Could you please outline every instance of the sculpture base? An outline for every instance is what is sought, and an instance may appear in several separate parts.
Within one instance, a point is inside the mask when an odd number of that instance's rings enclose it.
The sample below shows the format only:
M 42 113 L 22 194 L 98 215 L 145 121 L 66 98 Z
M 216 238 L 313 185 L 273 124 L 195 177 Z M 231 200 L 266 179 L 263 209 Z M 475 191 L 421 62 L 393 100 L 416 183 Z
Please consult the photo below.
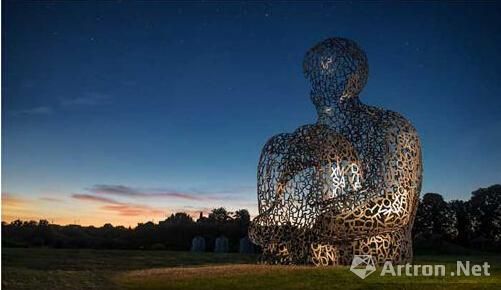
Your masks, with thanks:
M 298 245 L 293 245 L 290 243 L 272 244 L 263 248 L 263 252 L 260 258 L 260 263 L 271 264 L 282 264 L 286 265 L 307 264 L 311 264 L 317 266 L 326 266 L 351 265 L 354 255 L 369 255 L 373 257 L 375 263 L 381 265 L 390 260 L 394 264 L 403 264 L 412 262 L 412 243 L 410 231 L 401 230 L 394 232 L 381 234 L 358 240 L 353 241 L 326 243 L 313 243 Z

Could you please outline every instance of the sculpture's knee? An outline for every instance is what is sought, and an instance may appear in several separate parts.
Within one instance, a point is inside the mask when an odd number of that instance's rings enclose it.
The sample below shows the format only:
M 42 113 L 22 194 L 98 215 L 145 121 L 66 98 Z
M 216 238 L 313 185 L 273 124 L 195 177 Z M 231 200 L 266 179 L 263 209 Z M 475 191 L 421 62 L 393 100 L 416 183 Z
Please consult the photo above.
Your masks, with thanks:
M 412 242 L 409 230 L 402 229 L 392 232 L 380 234 L 352 242 L 353 251 L 353 255 L 371 255 L 377 264 L 381 265 L 390 260 L 394 264 L 404 264 L 412 261 Z M 354 257 L 345 257 L 345 260 L 350 260 Z
M 337 246 L 330 244 L 326 244 L 314 243 L 310 245 L 310 259 L 312 263 L 316 266 L 334 266 L 339 265 L 339 250 Z

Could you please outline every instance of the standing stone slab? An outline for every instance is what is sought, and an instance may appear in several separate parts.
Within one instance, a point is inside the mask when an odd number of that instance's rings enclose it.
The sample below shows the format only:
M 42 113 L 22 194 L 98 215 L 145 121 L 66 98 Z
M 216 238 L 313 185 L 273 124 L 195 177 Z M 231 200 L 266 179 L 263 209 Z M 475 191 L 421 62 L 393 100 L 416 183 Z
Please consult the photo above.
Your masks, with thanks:
M 246 254 L 250 254 L 254 253 L 254 245 L 248 237 L 247 236 L 245 237 L 240 239 L 239 244 L 239 253 Z
M 194 252 L 204 252 L 206 248 L 205 239 L 201 236 L 197 236 L 193 238 L 192 242 L 191 251 Z
M 227 253 L 229 250 L 229 244 L 228 240 L 225 236 L 221 236 L 216 239 L 215 244 L 214 252 L 219 253 Z

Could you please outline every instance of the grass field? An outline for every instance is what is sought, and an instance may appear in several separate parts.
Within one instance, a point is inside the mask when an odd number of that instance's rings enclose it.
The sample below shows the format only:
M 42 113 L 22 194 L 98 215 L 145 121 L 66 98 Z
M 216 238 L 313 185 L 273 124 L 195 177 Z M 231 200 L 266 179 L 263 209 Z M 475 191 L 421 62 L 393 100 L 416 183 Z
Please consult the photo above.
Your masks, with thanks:
M 379 276 L 379 270 L 375 273 L 363 280 L 351 273 L 347 267 L 324 268 L 256 265 L 256 256 L 249 255 L 176 252 L 160 251 L 59 250 L 46 249 L 15 249 L 3 248 L 2 253 L 2 289 L 208 289 L 384 289 L 501 289 L 501 256 L 487 255 L 463 256 L 416 256 L 415 264 L 445 264 L 447 268 L 446 274 L 456 269 L 456 259 L 480 264 L 486 261 L 491 264 L 490 277 L 405 277 Z

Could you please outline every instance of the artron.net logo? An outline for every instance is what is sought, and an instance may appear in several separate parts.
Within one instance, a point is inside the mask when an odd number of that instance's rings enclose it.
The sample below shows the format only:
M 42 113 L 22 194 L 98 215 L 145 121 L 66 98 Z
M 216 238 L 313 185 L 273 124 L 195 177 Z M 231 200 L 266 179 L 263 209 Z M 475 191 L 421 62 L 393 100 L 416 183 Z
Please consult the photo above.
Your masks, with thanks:
M 371 255 L 355 255 L 352 261 L 351 268 L 350 266 L 350 271 L 351 271 L 359 277 L 363 279 L 364 279 L 371 274 L 376 271 L 374 260 Z
M 455 271 L 446 272 L 446 266 L 441 264 L 428 265 L 424 264 L 415 264 L 393 265 L 391 261 L 386 261 L 383 265 L 379 276 L 405 276 L 409 277 L 418 276 L 459 276 L 490 276 L 490 266 L 488 262 L 484 262 L 483 264 L 475 264 L 468 261 L 456 261 L 456 267 Z M 376 271 L 375 260 L 371 255 L 355 255 L 349 270 L 362 279 L 364 279 Z

